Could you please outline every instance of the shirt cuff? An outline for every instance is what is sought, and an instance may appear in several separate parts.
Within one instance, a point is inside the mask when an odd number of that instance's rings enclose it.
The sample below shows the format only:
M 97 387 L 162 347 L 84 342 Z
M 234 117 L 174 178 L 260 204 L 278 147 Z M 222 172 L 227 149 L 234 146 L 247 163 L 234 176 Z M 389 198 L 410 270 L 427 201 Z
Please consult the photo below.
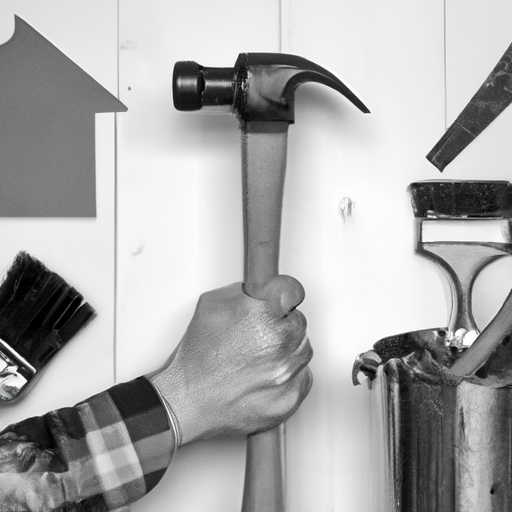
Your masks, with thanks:
M 174 444 L 173 455 L 181 445 L 181 440 L 182 436 L 180 427 L 176 416 L 171 406 L 158 387 L 148 379 L 153 386 L 166 412 L 169 424 L 173 433 L 174 439 Z
M 110 510 L 122 507 L 139 499 L 153 489 L 162 478 L 172 458 L 172 450 L 175 442 L 173 432 L 159 396 L 152 384 L 144 376 L 128 382 L 116 385 L 105 392 L 99 394 L 76 406 L 85 425 L 87 444 L 97 472 L 96 478 L 100 481 L 104 499 Z

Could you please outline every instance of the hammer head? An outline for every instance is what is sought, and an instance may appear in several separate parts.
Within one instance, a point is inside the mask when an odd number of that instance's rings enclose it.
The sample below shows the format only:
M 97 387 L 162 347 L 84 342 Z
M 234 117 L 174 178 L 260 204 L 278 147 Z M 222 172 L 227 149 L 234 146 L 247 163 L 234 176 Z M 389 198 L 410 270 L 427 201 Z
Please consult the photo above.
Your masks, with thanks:
M 242 121 L 279 121 L 294 122 L 294 94 L 297 87 L 305 82 L 319 82 L 341 93 L 365 113 L 370 113 L 365 105 L 334 75 L 317 64 L 298 56 L 276 53 L 242 53 L 238 58 L 233 68 L 207 68 L 191 61 L 181 61 L 176 63 L 173 76 L 173 96 L 175 108 L 184 111 L 199 110 L 206 107 L 231 111 Z

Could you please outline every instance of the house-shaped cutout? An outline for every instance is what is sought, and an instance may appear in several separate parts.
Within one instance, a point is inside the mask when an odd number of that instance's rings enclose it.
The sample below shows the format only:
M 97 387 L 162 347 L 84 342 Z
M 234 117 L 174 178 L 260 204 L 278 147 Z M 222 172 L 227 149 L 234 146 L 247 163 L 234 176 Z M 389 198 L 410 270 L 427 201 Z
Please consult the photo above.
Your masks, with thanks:
M 11 39 L 0 46 L 0 217 L 94 217 L 96 213 L 95 156 L 95 114 L 105 112 L 119 112 L 127 110 L 125 106 L 57 48 L 22 19 L 16 16 L 14 33 Z

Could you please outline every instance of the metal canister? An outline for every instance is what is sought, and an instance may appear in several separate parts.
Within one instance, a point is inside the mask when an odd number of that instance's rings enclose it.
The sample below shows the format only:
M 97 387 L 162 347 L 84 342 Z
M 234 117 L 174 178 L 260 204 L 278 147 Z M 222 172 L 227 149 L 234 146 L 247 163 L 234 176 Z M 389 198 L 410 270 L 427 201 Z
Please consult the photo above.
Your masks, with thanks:
M 512 389 L 507 387 L 492 387 L 484 378 L 456 378 L 433 359 L 428 350 L 415 352 L 404 358 L 393 358 L 378 367 L 375 378 L 371 382 L 373 440 L 381 461 L 374 466 L 377 511 L 388 512 L 512 512 Z

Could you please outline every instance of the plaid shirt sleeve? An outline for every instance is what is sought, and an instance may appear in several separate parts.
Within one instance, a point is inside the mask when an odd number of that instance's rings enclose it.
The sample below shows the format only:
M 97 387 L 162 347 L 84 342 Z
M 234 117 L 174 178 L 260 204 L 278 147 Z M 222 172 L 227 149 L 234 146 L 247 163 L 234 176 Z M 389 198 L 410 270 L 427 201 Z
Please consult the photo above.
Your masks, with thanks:
M 0 512 L 38 511 L 71 512 L 107 512 L 123 508 L 146 495 L 161 479 L 171 461 L 174 447 L 174 438 L 165 409 L 155 388 L 144 376 L 135 380 L 115 386 L 73 407 L 60 409 L 10 426 L 0 433 Z

